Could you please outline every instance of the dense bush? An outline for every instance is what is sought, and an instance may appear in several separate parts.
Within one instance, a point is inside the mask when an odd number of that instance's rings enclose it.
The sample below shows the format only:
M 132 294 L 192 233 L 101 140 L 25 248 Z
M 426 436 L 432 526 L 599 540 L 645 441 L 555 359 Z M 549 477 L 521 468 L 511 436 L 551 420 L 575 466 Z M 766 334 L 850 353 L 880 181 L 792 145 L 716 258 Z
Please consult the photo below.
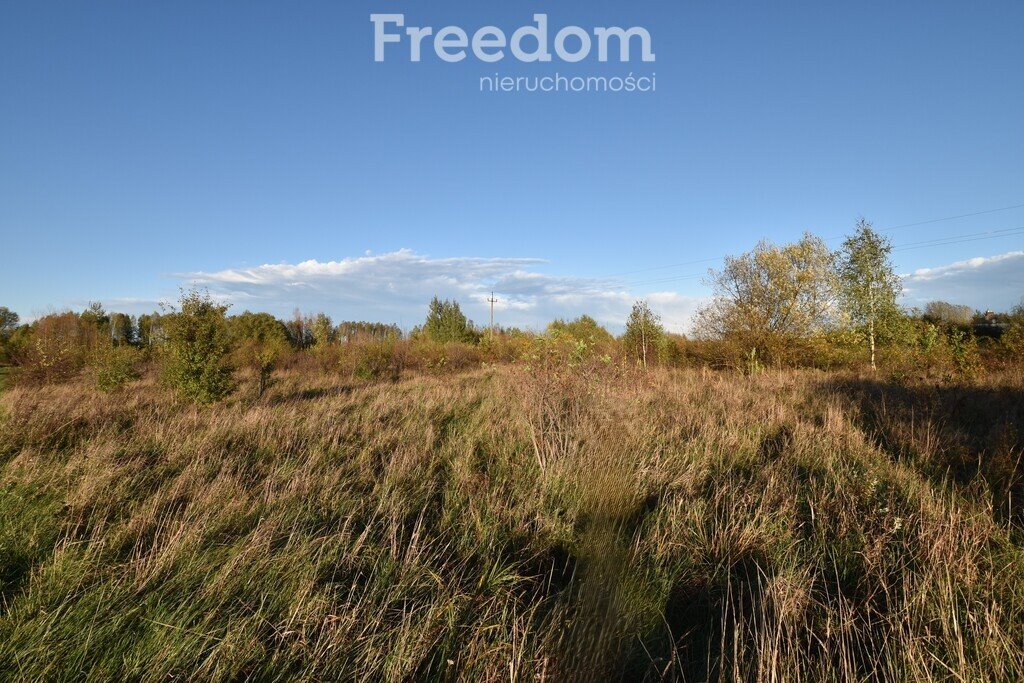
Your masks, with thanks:
M 227 306 L 214 302 L 208 294 L 193 290 L 182 294 L 179 309 L 164 318 L 166 341 L 162 348 L 165 380 L 182 398 L 200 403 L 212 403 L 227 395 L 233 387 L 232 372 L 228 359 L 232 349 L 230 331 L 226 318 Z
M 457 372 L 468 369 L 478 367 L 483 357 L 480 347 L 474 344 L 454 342 L 440 342 L 422 338 L 415 338 L 408 344 L 408 363 L 410 367 L 422 371 L 438 374 Z
M 234 364 L 251 370 L 257 376 L 257 396 L 262 396 L 269 384 L 272 372 L 290 352 L 289 336 L 286 326 L 280 321 L 266 313 L 251 313 L 247 311 L 228 320 L 232 343 Z
M 93 355 L 91 363 L 96 385 L 102 391 L 114 391 L 122 388 L 130 382 L 140 378 L 138 367 L 142 360 L 142 354 L 136 349 L 130 346 L 113 346 L 103 345 Z
M 1004 346 L 1013 358 L 1024 361 L 1024 319 L 1014 320 L 1008 330 L 1004 333 L 1002 341 Z
M 397 339 L 379 339 L 352 343 L 346 349 L 346 355 L 351 358 L 352 368 L 351 373 L 356 378 L 366 380 L 382 380 L 397 381 L 401 376 L 407 362 L 408 345 Z
M 502 331 L 496 333 L 484 335 L 478 347 L 484 361 L 491 363 L 510 363 L 521 359 L 530 349 L 534 341 L 535 335 L 520 331 Z

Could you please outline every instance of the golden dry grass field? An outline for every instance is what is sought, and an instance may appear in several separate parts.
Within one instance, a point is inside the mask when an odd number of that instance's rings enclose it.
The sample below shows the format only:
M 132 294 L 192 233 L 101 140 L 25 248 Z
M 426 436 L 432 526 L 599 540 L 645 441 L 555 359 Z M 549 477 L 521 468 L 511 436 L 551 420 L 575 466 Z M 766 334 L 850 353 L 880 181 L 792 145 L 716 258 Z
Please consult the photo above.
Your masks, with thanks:
M 1024 376 L 1011 370 L 968 385 L 944 383 L 889 384 L 870 377 L 805 370 L 768 371 L 752 376 L 704 370 L 617 370 L 610 366 L 557 370 L 507 365 L 441 376 L 425 373 L 380 383 L 290 370 L 259 399 L 244 389 L 210 408 L 181 403 L 149 376 L 107 395 L 85 382 L 6 389 L 0 402 L 0 677 L 27 680 L 669 680 L 892 680 L 1009 681 L 1024 678 L 1024 539 L 1021 534 Z

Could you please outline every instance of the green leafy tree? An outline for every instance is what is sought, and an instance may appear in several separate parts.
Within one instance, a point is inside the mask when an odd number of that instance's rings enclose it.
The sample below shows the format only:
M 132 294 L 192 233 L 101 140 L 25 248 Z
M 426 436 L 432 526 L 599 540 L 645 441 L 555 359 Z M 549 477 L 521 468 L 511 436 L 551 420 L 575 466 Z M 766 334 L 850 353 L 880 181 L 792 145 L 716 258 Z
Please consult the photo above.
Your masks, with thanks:
M 623 345 L 628 355 L 646 368 L 649 360 L 655 360 L 659 347 L 663 344 L 664 330 L 659 317 L 651 311 L 646 301 L 640 300 L 634 304 L 626 324 L 626 329 L 623 339 Z
M 143 314 L 138 317 L 137 324 L 137 330 L 138 344 L 146 348 L 152 344 L 152 337 L 151 332 L 154 324 L 154 320 L 158 317 L 158 314 Z
M 846 239 L 841 249 L 838 266 L 842 308 L 852 324 L 861 332 L 868 345 L 872 370 L 876 369 L 876 343 L 880 334 L 899 324 L 902 317 L 897 298 L 901 290 L 900 280 L 891 263 L 892 246 L 889 240 L 877 233 L 869 222 L 862 218 L 858 223 L 854 234 Z
M 422 334 L 433 341 L 442 342 L 454 342 L 473 343 L 478 341 L 479 336 L 472 323 L 462 312 L 460 306 L 457 301 L 441 300 L 435 296 L 430 303 L 427 318 L 422 329 Z
M 18 326 L 20 321 L 19 315 L 15 312 L 6 307 L 0 306 L 0 337 L 8 338 Z
M 955 367 L 961 376 L 969 379 L 974 377 L 981 371 L 981 363 L 977 340 L 973 334 L 958 328 L 950 330 L 949 341 Z
M 308 325 L 314 348 L 318 348 L 323 349 L 333 343 L 335 338 L 335 332 L 333 323 L 330 317 L 324 313 L 317 313 L 311 320 Z
M 275 339 L 288 343 L 289 339 L 288 331 L 284 323 L 269 313 L 254 313 L 246 311 L 238 315 L 228 318 L 228 325 L 230 329 L 232 339 L 237 343 L 251 340 L 263 342 Z
M 229 319 L 232 338 L 234 342 L 236 358 L 240 364 L 251 369 L 257 375 L 258 383 L 257 388 L 258 396 L 262 397 L 270 383 L 270 379 L 274 369 L 288 353 L 291 347 L 287 328 L 284 323 L 267 313 L 252 313 L 247 311 Z
M 140 315 L 137 322 L 137 341 L 140 346 L 149 347 L 157 346 L 166 341 L 166 336 L 163 324 L 165 318 L 159 313 L 154 313 Z
M 658 348 L 658 363 L 667 367 L 680 367 L 684 364 L 686 337 L 680 334 L 664 333 Z
M 0 363 L 8 363 L 11 361 L 12 349 L 11 339 L 18 327 L 20 319 L 18 314 L 6 307 L 0 306 Z
M 199 403 L 212 403 L 226 396 L 232 390 L 232 371 L 228 358 L 231 348 L 231 336 L 226 317 L 227 306 L 215 302 L 206 291 L 190 290 L 182 293 L 178 309 L 164 318 L 164 329 L 166 336 L 165 380 L 184 398 Z
M 82 322 L 93 327 L 98 332 L 100 336 L 109 336 L 110 328 L 110 317 L 104 309 L 101 302 L 90 302 L 87 308 L 80 316 Z
M 114 345 L 130 345 L 136 342 L 137 336 L 136 323 L 129 315 L 122 313 L 113 313 L 110 317 L 110 336 L 111 340 Z

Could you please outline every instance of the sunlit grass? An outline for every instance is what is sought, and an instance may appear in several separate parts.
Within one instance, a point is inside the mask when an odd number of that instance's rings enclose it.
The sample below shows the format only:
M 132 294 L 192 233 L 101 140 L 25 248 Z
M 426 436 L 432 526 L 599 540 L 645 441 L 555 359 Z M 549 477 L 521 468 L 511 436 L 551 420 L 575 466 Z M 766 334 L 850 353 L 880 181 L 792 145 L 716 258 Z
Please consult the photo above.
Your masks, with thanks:
M 99 394 L 86 383 L 11 388 L 0 397 L 0 672 L 24 679 L 568 680 L 1014 680 L 1024 675 L 1024 554 L 1012 511 L 999 496 L 1020 494 L 1011 455 L 1021 453 L 1021 378 L 990 378 L 984 412 L 970 413 L 971 424 L 954 425 L 957 409 L 904 412 L 884 385 L 806 370 L 748 376 L 713 372 L 507 366 L 447 376 L 412 376 L 393 383 L 353 380 L 294 371 L 282 375 L 258 401 L 244 385 L 231 399 L 206 409 L 180 403 L 148 377 L 114 394 Z M 965 453 L 998 463 L 975 468 Z M 948 400 L 981 400 L 967 389 Z

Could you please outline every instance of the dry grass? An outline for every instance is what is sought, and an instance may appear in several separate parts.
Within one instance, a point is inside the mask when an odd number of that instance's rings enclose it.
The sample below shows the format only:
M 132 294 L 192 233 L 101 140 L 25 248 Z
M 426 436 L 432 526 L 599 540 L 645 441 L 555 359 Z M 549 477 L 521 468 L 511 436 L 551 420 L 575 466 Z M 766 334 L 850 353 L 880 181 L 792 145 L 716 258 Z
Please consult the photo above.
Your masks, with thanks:
M 745 376 L 704 371 L 624 371 L 611 367 L 500 366 L 446 377 L 418 376 L 379 384 L 291 370 L 257 402 L 247 390 L 210 409 L 180 404 L 148 378 L 108 396 L 80 384 L 8 389 L 0 398 L 0 673 L 25 679 L 590 680 L 1017 680 L 1024 676 L 1024 556 L 1015 513 L 1021 478 L 1011 463 L 1022 453 L 1021 377 L 990 378 L 984 404 L 966 422 L 939 389 L 895 387 L 806 370 Z

